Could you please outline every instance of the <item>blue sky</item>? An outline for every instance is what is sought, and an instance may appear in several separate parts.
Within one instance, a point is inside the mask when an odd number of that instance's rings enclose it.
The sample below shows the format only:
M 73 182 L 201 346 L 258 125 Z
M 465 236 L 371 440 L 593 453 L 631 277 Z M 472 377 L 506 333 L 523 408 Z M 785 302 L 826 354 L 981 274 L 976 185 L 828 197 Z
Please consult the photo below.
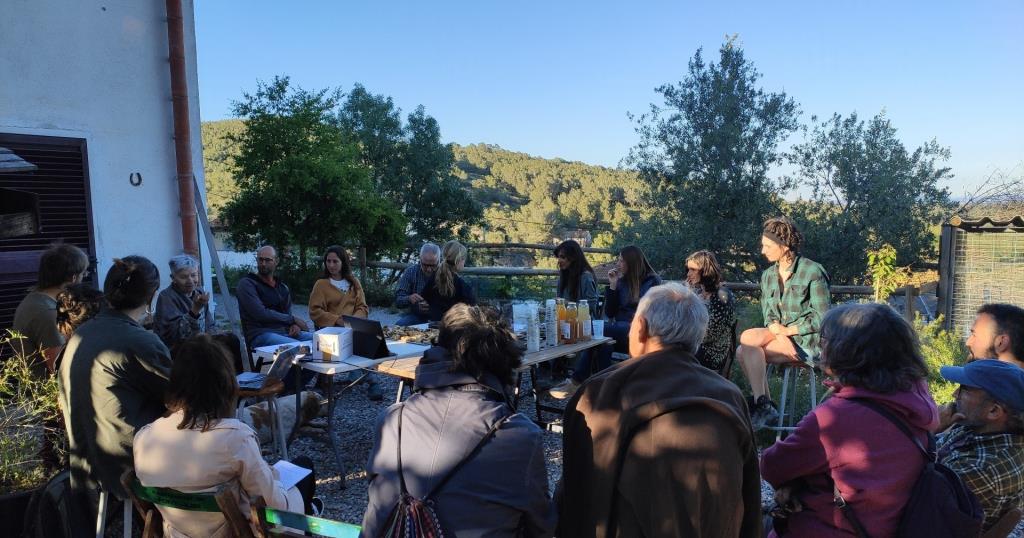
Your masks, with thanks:
M 684 78 L 687 62 L 699 46 L 714 57 L 726 34 L 738 34 L 747 56 L 763 75 L 762 86 L 769 91 L 784 90 L 801 104 L 802 121 L 855 111 L 865 120 L 884 109 L 909 149 L 933 138 L 951 149 L 955 179 L 947 185 L 959 196 L 997 169 L 1024 175 L 1024 3 L 1018 0 L 983 2 L 717 2 L 569 1 L 471 2 L 311 1 L 289 2 L 210 0 L 195 2 L 202 119 L 230 118 L 230 102 L 274 75 L 288 75 L 302 88 L 351 88 L 357 81 L 373 92 L 390 95 L 406 113 L 421 104 L 439 121 L 445 141 L 463 144 L 484 142 L 535 155 L 616 166 L 638 139 L 626 112 L 642 113 L 657 99 L 654 87 Z

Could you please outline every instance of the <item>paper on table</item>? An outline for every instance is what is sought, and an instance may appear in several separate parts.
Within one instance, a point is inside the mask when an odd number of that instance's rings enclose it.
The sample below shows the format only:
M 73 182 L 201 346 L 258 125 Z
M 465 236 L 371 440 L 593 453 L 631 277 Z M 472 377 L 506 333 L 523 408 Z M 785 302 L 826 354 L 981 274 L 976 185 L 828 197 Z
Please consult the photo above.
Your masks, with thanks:
M 285 460 L 280 460 L 272 466 L 278 471 L 279 481 L 285 489 L 289 489 L 295 486 L 298 482 L 311 473 L 311 470 L 295 465 Z

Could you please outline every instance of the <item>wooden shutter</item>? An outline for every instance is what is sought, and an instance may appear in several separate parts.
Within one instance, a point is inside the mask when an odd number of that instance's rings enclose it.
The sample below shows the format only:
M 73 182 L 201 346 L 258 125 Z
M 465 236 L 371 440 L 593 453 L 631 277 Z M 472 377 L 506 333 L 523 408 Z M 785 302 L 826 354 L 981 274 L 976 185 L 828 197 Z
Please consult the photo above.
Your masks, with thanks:
M 0 173 L 0 189 L 12 189 L 36 194 L 38 198 L 38 216 L 39 232 L 31 235 L 0 239 L 0 331 L 11 327 L 14 311 L 31 286 L 35 285 L 39 256 L 54 242 L 61 241 L 78 246 L 89 254 L 92 268 L 95 269 L 95 254 L 92 230 L 88 177 L 86 144 L 84 139 L 17 135 L 0 133 L 0 146 L 8 148 L 22 158 L 38 167 L 35 172 Z

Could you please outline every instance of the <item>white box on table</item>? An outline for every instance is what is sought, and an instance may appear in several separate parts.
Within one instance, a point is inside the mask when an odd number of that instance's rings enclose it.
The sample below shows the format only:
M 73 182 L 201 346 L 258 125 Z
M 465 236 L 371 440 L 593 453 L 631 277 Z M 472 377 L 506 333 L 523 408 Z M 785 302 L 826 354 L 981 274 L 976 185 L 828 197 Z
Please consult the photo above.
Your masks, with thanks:
M 317 331 L 313 340 L 313 351 L 321 353 L 324 361 L 344 360 L 352 356 L 353 352 L 353 336 L 352 329 L 347 327 L 328 327 Z

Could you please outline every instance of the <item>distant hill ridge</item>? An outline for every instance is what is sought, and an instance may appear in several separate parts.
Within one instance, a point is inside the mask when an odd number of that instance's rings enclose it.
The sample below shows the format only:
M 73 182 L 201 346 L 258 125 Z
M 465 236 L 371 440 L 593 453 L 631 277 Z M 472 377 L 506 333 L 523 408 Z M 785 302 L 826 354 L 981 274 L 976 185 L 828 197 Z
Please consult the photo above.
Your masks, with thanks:
M 462 180 L 484 208 L 485 230 L 499 232 L 512 241 L 546 242 L 571 230 L 587 230 L 593 235 L 595 245 L 609 245 L 614 232 L 632 220 L 642 187 L 634 171 L 612 168 L 556 158 L 547 159 L 505 149 L 493 144 L 480 143 L 463 146 L 453 143 L 455 162 L 452 174 Z M 237 191 L 231 172 L 231 157 L 235 153 L 227 136 L 240 132 L 245 126 L 241 119 L 202 122 L 206 187 L 211 216 L 215 217 L 218 211 Z

